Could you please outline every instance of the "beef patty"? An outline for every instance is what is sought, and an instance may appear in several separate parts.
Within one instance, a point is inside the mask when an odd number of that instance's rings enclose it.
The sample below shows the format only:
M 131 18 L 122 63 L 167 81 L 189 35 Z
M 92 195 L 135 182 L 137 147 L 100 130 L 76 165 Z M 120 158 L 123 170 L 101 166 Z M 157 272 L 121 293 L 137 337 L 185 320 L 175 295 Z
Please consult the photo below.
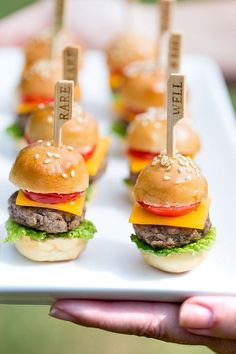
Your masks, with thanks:
M 96 175 L 92 176 L 89 177 L 89 182 L 90 184 L 93 183 L 99 179 L 105 172 L 107 168 L 108 163 L 107 158 L 108 157 L 105 157 L 102 162 L 101 165 L 98 170 Z
M 130 182 L 134 185 L 135 185 L 138 177 L 140 173 L 141 172 L 134 173 L 130 171 L 129 178 Z
M 17 122 L 20 127 L 22 130 L 24 132 L 29 119 L 30 119 L 30 118 L 32 114 L 33 113 L 25 113 L 23 114 L 18 114 Z
M 200 239 L 207 233 L 208 233 L 211 227 L 211 222 L 208 216 L 203 230 L 194 229 L 188 228 L 167 226 L 153 225 L 142 225 L 134 224 L 133 226 L 137 236 L 139 239 L 145 241 L 149 245 L 155 249 L 161 249 L 165 248 L 170 249 L 176 247 L 181 247 L 187 244 L 198 241 Z
M 15 222 L 33 229 L 44 231 L 48 233 L 59 233 L 66 232 L 73 229 L 77 228 L 84 219 L 85 211 L 85 207 L 82 214 L 83 215 L 79 216 L 70 213 L 46 208 L 21 206 L 16 205 L 16 199 L 18 192 L 16 192 L 8 199 L 8 209 L 10 216 Z

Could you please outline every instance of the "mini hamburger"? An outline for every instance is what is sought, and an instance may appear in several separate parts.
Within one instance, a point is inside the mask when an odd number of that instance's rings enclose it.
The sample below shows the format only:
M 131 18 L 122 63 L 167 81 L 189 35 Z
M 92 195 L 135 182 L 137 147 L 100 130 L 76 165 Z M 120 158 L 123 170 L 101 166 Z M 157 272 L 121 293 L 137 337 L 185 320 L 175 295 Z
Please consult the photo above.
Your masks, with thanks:
M 54 103 L 54 93 L 55 83 L 62 78 L 62 66 L 61 62 L 53 60 L 41 60 L 34 63 L 28 70 L 24 72 L 19 88 L 19 102 L 17 109 L 17 119 L 7 130 L 12 137 L 17 139 L 20 146 L 22 147 L 22 139 L 27 122 L 32 113 L 50 103 Z M 80 96 L 79 86 L 77 84 L 74 89 L 74 99 L 78 100 Z
M 85 196 L 89 181 L 89 177 L 85 163 L 83 158 L 79 151 L 70 147 L 64 145 L 59 148 L 51 145 L 50 141 L 30 145 L 22 150 L 18 155 L 10 173 L 10 181 L 18 187 L 19 191 L 15 192 L 9 199 L 8 204 L 8 208 L 10 217 L 6 224 L 7 233 L 8 235 L 6 241 L 14 242 L 17 249 L 25 257 L 35 261 L 62 261 L 74 259 L 84 250 L 88 240 L 92 238 L 96 230 L 90 221 L 85 220 Z
M 105 172 L 107 165 L 107 156 L 110 144 L 110 139 L 107 137 L 101 137 L 99 134 L 99 130 L 97 121 L 94 116 L 82 110 L 82 108 L 77 103 L 73 103 L 73 115 L 72 119 L 65 123 L 62 128 L 62 141 L 67 145 L 69 145 L 75 148 L 80 152 L 84 159 L 89 173 L 89 181 L 88 198 L 92 191 L 92 186 Z M 39 140 L 45 140 L 49 141 L 52 140 L 54 120 L 53 121 L 54 110 L 53 105 L 48 105 L 43 108 L 39 109 L 33 113 L 27 124 L 25 132 L 25 136 L 27 143 L 37 142 Z
M 54 50 L 53 55 L 55 60 L 62 60 L 62 50 L 69 44 L 74 43 L 74 39 L 67 31 L 63 30 L 59 31 L 56 36 L 53 30 L 47 29 L 35 37 L 30 39 L 26 44 L 24 48 L 25 61 L 25 65 L 24 70 L 26 70 L 32 66 L 35 62 L 43 60 L 49 60 L 52 56 L 52 41 L 54 41 Z
M 125 179 L 127 185 L 132 188 L 135 184 L 140 172 L 152 159 L 160 154 L 160 152 L 164 150 L 166 146 L 166 141 L 167 121 L 165 111 L 152 108 L 145 113 L 136 116 L 136 118 L 131 123 L 128 128 L 127 135 L 127 154 L 129 162 L 130 172 L 129 178 Z M 193 128 L 188 120 L 189 119 L 182 119 L 177 124 L 175 130 L 175 136 L 176 148 L 178 152 L 185 156 L 189 156 L 193 159 L 200 149 L 200 140 L 198 135 Z
M 151 107 L 160 108 L 164 106 L 164 102 L 166 86 L 166 79 L 163 70 L 159 69 L 154 61 L 137 61 L 125 67 L 123 85 L 120 91 L 119 104 L 116 108 L 117 117 L 114 125 L 116 129 L 112 129 L 119 135 L 125 137 L 127 132 L 128 125 L 133 121 L 136 115 L 147 111 Z
M 215 239 L 215 230 L 212 226 L 209 216 L 209 209 L 210 201 L 208 197 L 208 187 L 207 180 L 202 175 L 200 171 L 190 158 L 177 153 L 170 158 L 163 152 L 158 156 L 141 171 L 134 187 L 134 191 L 135 203 L 129 220 L 133 225 L 135 232 L 130 238 L 136 244 L 144 259 L 148 264 L 163 271 L 174 273 L 179 273 L 189 271 L 199 264 L 205 258 Z
M 107 61 L 109 72 L 109 79 L 110 87 L 113 93 L 117 93 L 120 89 L 122 85 L 123 79 L 123 71 L 126 66 L 131 63 L 138 60 L 144 60 L 153 58 L 155 54 L 155 46 L 153 42 L 149 39 L 135 32 L 127 31 L 114 40 L 109 47 L 106 52 L 107 56 Z

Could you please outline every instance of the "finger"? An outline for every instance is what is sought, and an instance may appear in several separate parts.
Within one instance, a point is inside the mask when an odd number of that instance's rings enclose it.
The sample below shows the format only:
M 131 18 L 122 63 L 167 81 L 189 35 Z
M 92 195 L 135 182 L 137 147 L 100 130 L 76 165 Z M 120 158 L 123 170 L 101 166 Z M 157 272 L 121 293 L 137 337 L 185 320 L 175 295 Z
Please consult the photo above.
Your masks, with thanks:
M 236 339 L 236 297 L 194 297 L 189 299 L 182 305 L 180 313 L 180 325 L 186 329 L 191 332 L 199 335 L 215 337 L 232 339 Z
M 43 1 L 27 7 L 20 11 L 19 11 L 5 19 L 1 20 L 0 25 L 0 46 L 17 46 L 22 45 L 25 41 L 34 36 L 39 32 L 50 25 L 52 18 L 52 2 L 46 1 Z
M 182 344 L 205 345 L 223 350 L 232 348 L 236 349 L 233 341 L 226 342 L 222 345 L 222 341 L 192 334 L 179 326 L 179 305 L 173 304 L 138 302 L 119 302 L 99 301 L 77 300 L 59 300 L 52 306 L 50 315 L 56 318 L 65 320 L 85 326 L 98 328 L 118 333 L 130 334 L 149 337 L 169 342 Z M 232 353 L 229 351 L 222 351 L 218 353 Z

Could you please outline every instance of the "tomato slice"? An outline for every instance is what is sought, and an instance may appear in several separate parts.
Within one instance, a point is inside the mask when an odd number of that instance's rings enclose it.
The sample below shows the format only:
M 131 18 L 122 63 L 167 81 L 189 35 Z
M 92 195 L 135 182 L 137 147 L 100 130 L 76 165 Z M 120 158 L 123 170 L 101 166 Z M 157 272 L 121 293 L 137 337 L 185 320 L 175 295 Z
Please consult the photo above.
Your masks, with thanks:
M 185 215 L 197 209 L 200 203 L 197 203 L 184 206 L 152 206 L 147 204 L 143 202 L 139 202 L 140 205 L 148 211 L 159 216 L 170 217 L 176 217 Z
M 140 151 L 132 149 L 128 149 L 127 151 L 128 155 L 141 159 L 147 160 L 151 160 L 155 157 L 159 155 L 159 152 L 155 153 L 144 151 Z
M 45 194 L 41 193 L 37 193 L 31 192 L 24 190 L 23 192 L 26 197 L 31 200 L 34 201 L 41 203 L 50 204 L 58 204 L 62 203 L 62 204 L 67 202 L 72 201 L 78 198 L 83 195 L 84 192 L 79 192 L 66 194 L 50 193 Z
M 84 160 L 87 160 L 92 156 L 96 149 L 96 144 L 92 149 L 85 153 L 81 153 L 82 157 L 83 155 Z
M 21 101 L 22 103 L 37 104 L 43 103 L 44 104 L 48 104 L 53 102 L 54 100 L 54 98 L 52 97 L 45 97 L 29 95 L 22 95 L 21 97 Z

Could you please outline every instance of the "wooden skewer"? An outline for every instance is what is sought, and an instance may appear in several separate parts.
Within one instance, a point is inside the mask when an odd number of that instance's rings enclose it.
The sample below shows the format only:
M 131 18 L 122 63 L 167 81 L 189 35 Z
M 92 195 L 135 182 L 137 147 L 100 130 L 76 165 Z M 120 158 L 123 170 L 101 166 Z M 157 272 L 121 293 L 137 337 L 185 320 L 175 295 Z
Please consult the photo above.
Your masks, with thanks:
M 181 119 L 185 117 L 186 93 L 186 89 L 185 76 L 177 74 L 171 74 L 168 80 L 167 87 L 167 156 L 172 157 L 175 153 L 175 143 L 174 128 L 176 123 Z
M 54 30 L 55 34 L 56 34 L 63 29 L 64 26 L 65 14 L 66 0 L 55 0 L 55 15 Z
M 168 58 L 167 77 L 174 73 L 179 73 L 180 71 L 182 55 L 182 34 L 176 32 L 172 32 L 170 35 L 169 39 Z
M 81 58 L 81 48 L 77 46 L 67 46 L 63 51 L 63 79 L 66 80 L 70 80 L 74 81 L 74 84 L 77 85 L 78 81 L 78 73 L 80 68 Z
M 159 11 L 159 19 L 160 17 L 159 23 L 160 21 L 159 28 L 159 39 L 158 37 L 159 45 L 159 50 L 157 50 L 157 67 L 159 67 L 160 68 L 163 64 L 165 60 L 166 42 L 166 34 L 169 32 L 171 23 L 172 13 L 173 8 L 174 0 L 160 0 Z
M 62 30 L 64 26 L 65 14 L 66 0 L 55 0 L 55 9 L 54 22 L 53 35 L 51 41 L 51 49 L 50 58 L 52 61 L 55 57 L 57 52 L 58 33 Z
M 161 0 L 160 3 L 160 36 L 169 31 L 170 27 L 171 19 L 172 15 L 172 11 L 174 2 L 174 0 Z
M 54 131 L 53 142 L 55 146 L 60 147 L 61 145 L 61 130 L 62 126 L 64 123 L 72 118 L 72 108 L 74 93 L 74 83 L 73 81 L 65 80 L 61 80 L 56 83 L 55 87 L 55 91 L 54 114 Z

